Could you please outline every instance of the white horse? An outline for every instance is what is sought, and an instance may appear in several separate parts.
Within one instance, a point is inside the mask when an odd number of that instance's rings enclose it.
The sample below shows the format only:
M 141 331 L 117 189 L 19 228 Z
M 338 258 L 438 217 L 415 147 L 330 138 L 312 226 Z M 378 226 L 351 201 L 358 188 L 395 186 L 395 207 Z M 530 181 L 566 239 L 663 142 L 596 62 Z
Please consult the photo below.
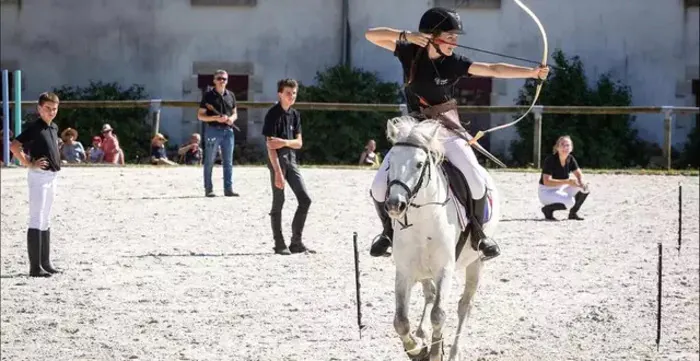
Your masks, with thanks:
M 394 223 L 393 246 L 393 256 L 396 265 L 395 286 L 395 300 L 396 304 L 394 326 L 402 342 L 405 351 L 412 360 L 443 360 L 443 327 L 446 318 L 443 303 L 448 298 L 455 271 L 465 270 L 465 287 L 458 305 L 458 324 L 451 350 L 449 360 L 459 360 L 459 340 L 479 281 L 482 264 L 478 252 L 471 247 L 471 240 L 467 239 L 457 259 L 456 247 L 463 230 L 460 220 L 457 207 L 462 207 L 451 196 L 446 178 L 440 166 L 444 155 L 443 140 L 451 134 L 435 120 L 418 121 L 411 117 L 406 116 L 390 119 L 387 124 L 387 136 L 393 144 L 389 161 L 386 208 Z M 411 333 L 408 311 L 411 290 L 418 281 L 422 283 L 425 300 L 422 316 L 415 334 Z M 490 175 L 486 184 L 492 200 L 491 220 L 484 224 L 484 231 L 489 237 L 494 233 L 499 217 L 499 196 Z M 426 316 L 431 308 L 432 337 L 428 339 L 425 332 L 427 320 Z

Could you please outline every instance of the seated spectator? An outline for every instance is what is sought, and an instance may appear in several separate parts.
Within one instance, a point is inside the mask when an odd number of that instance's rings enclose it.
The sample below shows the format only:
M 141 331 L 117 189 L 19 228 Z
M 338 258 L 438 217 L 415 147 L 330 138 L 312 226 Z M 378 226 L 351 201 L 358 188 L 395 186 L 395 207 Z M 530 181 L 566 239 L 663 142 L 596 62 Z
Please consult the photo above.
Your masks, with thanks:
M 577 213 L 589 194 L 588 185 L 583 183 L 583 176 L 581 171 L 574 156 L 570 154 L 573 150 L 573 142 L 569 136 L 562 136 L 558 138 L 553 149 L 553 154 L 548 156 L 543 162 L 541 176 L 539 182 L 539 190 L 538 195 L 541 202 L 544 206 L 541 210 L 547 220 L 556 220 L 553 215 L 553 211 L 570 209 L 568 219 L 577 220 L 583 220 Z M 570 177 L 572 172 L 575 177 Z
M 87 156 L 88 162 L 93 163 L 99 163 L 103 162 L 104 158 L 104 152 L 102 148 L 102 138 L 98 136 L 94 136 L 92 140 L 92 145 L 87 151 Z
M 183 163 L 187 165 L 201 165 L 203 155 L 200 146 L 201 136 L 197 133 L 193 133 L 189 140 L 187 144 L 178 149 L 178 154 Z
M 151 164 L 158 165 L 177 165 L 176 163 L 168 159 L 166 154 L 165 143 L 167 140 L 161 133 L 157 133 L 152 139 L 151 144 Z
M 62 132 L 61 137 L 63 141 L 63 145 L 61 147 L 61 156 L 63 160 L 68 163 L 80 163 L 86 161 L 86 156 L 85 151 L 82 144 L 77 140 L 78 134 L 76 130 L 72 128 L 67 128 Z
M 104 162 L 112 164 L 119 164 L 124 165 L 125 162 L 123 150 L 120 147 L 119 142 L 116 136 L 113 131 L 113 128 L 108 124 L 104 124 L 102 128 L 103 141 L 102 142 L 102 149 L 104 153 Z
M 376 153 L 376 144 L 374 140 L 370 139 L 366 145 L 363 152 L 361 154 L 359 161 L 359 165 L 368 165 L 374 167 L 379 167 L 381 163 L 379 159 L 379 154 Z

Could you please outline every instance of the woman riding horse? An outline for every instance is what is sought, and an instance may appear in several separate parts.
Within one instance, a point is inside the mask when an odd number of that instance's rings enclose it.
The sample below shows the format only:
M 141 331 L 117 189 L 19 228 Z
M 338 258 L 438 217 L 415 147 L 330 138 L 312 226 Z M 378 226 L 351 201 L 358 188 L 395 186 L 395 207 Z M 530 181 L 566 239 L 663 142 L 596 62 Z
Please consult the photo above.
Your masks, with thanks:
M 463 26 L 459 15 L 454 11 L 439 7 L 434 7 L 425 12 L 420 20 L 418 33 L 383 27 L 371 28 L 365 34 L 366 38 L 374 44 L 393 52 L 400 62 L 403 69 L 407 105 L 412 115 L 420 119 L 437 118 L 449 129 L 465 133 L 456 110 L 456 102 L 453 95 L 454 86 L 459 78 L 473 75 L 482 77 L 505 78 L 546 78 L 549 71 L 549 67 L 539 67 L 531 68 L 502 63 L 489 63 L 473 62 L 467 57 L 454 53 L 459 34 L 463 34 Z M 465 175 L 472 199 L 474 214 L 470 215 L 470 222 L 473 222 L 472 246 L 483 253 L 484 260 L 496 257 L 500 254 L 498 245 L 481 231 L 483 223 L 483 214 L 488 198 L 484 174 L 486 170 L 479 164 L 473 151 L 462 137 L 454 136 L 445 140 L 445 157 Z M 385 158 L 374 179 L 370 193 L 383 226 L 383 232 L 374 239 L 370 252 L 372 256 L 384 256 L 391 245 L 393 234 L 392 223 L 384 208 L 385 196 L 387 189 L 387 168 L 390 152 Z

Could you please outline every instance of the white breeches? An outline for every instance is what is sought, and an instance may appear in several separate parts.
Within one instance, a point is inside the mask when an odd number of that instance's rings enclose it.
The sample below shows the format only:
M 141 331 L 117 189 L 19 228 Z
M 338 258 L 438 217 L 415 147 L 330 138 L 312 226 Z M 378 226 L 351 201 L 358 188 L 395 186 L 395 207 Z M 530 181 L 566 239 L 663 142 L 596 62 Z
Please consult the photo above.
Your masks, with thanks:
M 558 203 L 564 204 L 567 208 L 571 208 L 575 203 L 575 196 L 578 192 L 584 190 L 581 188 L 568 185 L 558 186 L 547 186 L 539 184 L 538 194 L 540 202 L 544 205 L 548 205 Z
M 486 187 L 486 170 L 479 164 L 474 152 L 467 142 L 458 136 L 447 138 L 443 144 L 445 149 L 445 157 L 463 173 L 470 189 L 471 194 L 474 199 L 480 199 L 485 195 Z M 371 188 L 371 196 L 378 202 L 384 202 L 386 197 L 387 187 L 387 172 L 391 151 L 389 151 L 375 175 Z
M 29 197 L 29 228 L 44 231 L 50 229 L 50 216 L 56 188 L 56 184 L 57 172 L 47 171 L 34 169 L 30 169 L 28 173 Z

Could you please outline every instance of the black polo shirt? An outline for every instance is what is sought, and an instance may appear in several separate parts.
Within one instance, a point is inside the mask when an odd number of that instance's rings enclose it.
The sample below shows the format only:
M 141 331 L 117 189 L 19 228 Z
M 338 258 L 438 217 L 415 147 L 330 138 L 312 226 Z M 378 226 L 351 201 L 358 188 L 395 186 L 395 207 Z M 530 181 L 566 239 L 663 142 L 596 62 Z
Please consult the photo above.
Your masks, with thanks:
M 28 125 L 24 131 L 15 138 L 20 142 L 25 150 L 30 150 L 28 152 L 32 162 L 45 157 L 49 165 L 42 169 L 56 172 L 60 170 L 61 166 L 58 145 L 58 126 L 53 122 L 49 124 L 40 118 Z
M 553 154 L 546 157 L 542 166 L 542 173 L 540 179 L 538 183 L 544 185 L 543 176 L 545 174 L 552 175 L 550 176 L 554 179 L 562 180 L 569 179 L 570 173 L 580 168 L 579 167 L 576 160 L 573 155 L 569 154 L 566 159 L 565 163 L 562 167 L 558 154 Z
M 222 115 L 231 116 L 236 106 L 236 102 L 235 95 L 229 90 L 225 89 L 223 94 L 219 93 L 214 87 L 204 93 L 199 106 L 201 108 L 206 109 L 206 115 L 211 116 Z M 232 125 L 216 122 L 206 122 L 207 126 L 232 129 Z M 218 114 L 211 110 L 207 109 L 206 104 L 210 104 L 219 114 Z
M 285 111 L 279 102 L 269 109 L 265 117 L 262 133 L 265 137 L 275 137 L 290 140 L 295 139 L 301 132 L 302 127 L 301 126 L 300 113 L 295 109 L 291 107 L 286 111 Z M 277 149 L 279 155 L 280 154 L 293 153 L 294 149 L 285 147 Z
M 447 57 L 443 56 L 437 59 L 429 59 L 427 49 L 411 43 L 401 41 L 396 43 L 394 54 L 401 63 L 405 82 L 410 78 L 411 68 L 415 59 L 415 70 L 412 82 L 404 87 L 408 107 L 410 112 L 419 111 L 421 107 L 437 105 L 453 99 L 455 87 L 458 80 L 463 77 L 470 77 L 468 71 L 472 63 L 471 59 L 456 53 Z M 420 102 L 421 97 L 428 105 Z

